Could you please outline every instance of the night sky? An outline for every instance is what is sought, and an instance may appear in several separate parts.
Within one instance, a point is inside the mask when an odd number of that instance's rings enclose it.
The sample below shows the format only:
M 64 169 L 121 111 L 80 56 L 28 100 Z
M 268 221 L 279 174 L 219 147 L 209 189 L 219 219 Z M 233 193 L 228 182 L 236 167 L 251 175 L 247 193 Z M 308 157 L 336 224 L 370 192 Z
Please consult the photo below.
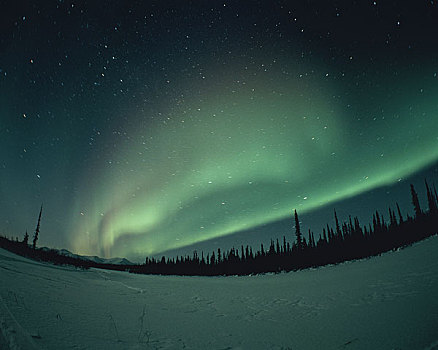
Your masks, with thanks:
M 438 158 L 438 13 L 437 1 L 159 1 L 6 1 L 0 3 L 0 233 L 21 238 L 27 229 L 32 236 L 41 204 L 44 206 L 39 245 L 70 249 L 81 254 L 138 258 L 221 238 L 231 241 L 245 231 L 255 243 L 263 234 L 262 228 L 289 219 L 294 208 L 304 215 L 323 212 L 331 215 L 335 206 L 346 213 L 360 202 L 364 217 L 375 207 L 394 203 L 393 192 L 379 189 L 405 184 L 403 195 L 409 204 L 407 180 L 424 181 L 424 168 L 436 173 Z M 305 223 L 318 232 L 318 224 Z

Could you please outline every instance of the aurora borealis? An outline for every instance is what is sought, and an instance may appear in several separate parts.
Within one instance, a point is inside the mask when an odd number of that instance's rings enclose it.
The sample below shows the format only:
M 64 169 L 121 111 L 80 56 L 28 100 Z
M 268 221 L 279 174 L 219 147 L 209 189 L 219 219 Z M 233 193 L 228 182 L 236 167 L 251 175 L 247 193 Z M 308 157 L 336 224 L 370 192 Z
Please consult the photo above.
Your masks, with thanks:
M 335 4 L 304 3 L 296 6 L 280 1 L 258 1 L 245 6 L 243 2 L 106 2 L 105 8 L 85 2 L 63 1 L 22 4 L 10 1 L 2 23 L 0 58 L 0 157 L 0 232 L 16 235 L 33 230 L 40 203 L 44 203 L 41 244 L 64 247 L 79 253 L 133 257 L 149 255 L 246 230 L 288 217 L 294 208 L 304 213 L 406 178 L 438 162 L 438 39 L 433 34 L 438 9 L 434 1 L 406 5 L 369 1 L 358 4 L 342 1 Z

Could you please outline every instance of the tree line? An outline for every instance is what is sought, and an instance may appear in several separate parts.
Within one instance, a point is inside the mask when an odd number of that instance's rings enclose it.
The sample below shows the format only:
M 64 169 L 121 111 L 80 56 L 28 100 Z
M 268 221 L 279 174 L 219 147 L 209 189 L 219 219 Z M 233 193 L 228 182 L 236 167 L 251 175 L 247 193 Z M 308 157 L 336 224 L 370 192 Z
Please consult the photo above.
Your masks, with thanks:
M 293 214 L 295 225 L 294 237 L 291 241 L 284 235 L 282 240 L 271 240 L 268 248 L 261 244 L 259 249 L 254 252 L 250 246 L 230 249 L 226 251 L 217 250 L 207 254 L 194 251 L 192 256 L 182 256 L 174 258 L 146 258 L 145 263 L 129 267 L 129 272 L 149 274 L 204 275 L 245 275 L 261 273 L 288 271 L 331 264 L 368 257 L 409 245 L 437 233 L 438 229 L 438 196 L 435 187 L 431 188 L 425 180 L 428 208 L 424 211 L 420 205 L 418 194 L 411 183 L 410 189 L 414 215 L 403 217 L 397 202 L 395 210 L 389 206 L 387 219 L 377 211 L 373 214 L 372 223 L 361 227 L 358 218 L 349 216 L 347 221 L 340 223 L 336 211 L 334 211 L 335 227 L 326 226 L 315 240 L 315 233 L 310 230 L 306 233 L 302 232 L 299 218 L 296 209 Z
M 91 267 L 85 260 L 67 256 L 60 254 L 56 249 L 42 248 L 37 248 L 37 242 L 39 237 L 42 213 L 43 207 L 41 206 L 35 231 L 31 245 L 29 242 L 29 235 L 26 229 L 25 233 L 22 241 L 19 241 L 17 236 L 15 239 L 10 239 L 4 236 L 0 236 L 0 247 L 22 256 L 34 259 L 34 260 L 50 262 L 59 265 L 71 265 L 80 268 L 87 268 Z
M 32 243 L 30 245 L 27 230 L 22 241 L 9 239 L 0 235 L 0 247 L 7 249 L 21 255 L 39 260 L 52 262 L 56 264 L 67 264 L 82 268 L 96 267 L 145 274 L 180 275 L 245 275 L 272 272 L 289 271 L 338 263 L 350 260 L 365 258 L 403 247 L 438 233 L 438 195 L 434 185 L 432 189 L 425 180 L 427 201 L 428 207 L 423 210 L 420 205 L 418 194 L 411 183 L 410 192 L 414 215 L 403 217 L 397 202 L 394 210 L 389 206 L 386 220 L 382 214 L 377 211 L 373 214 L 372 223 L 362 226 L 358 218 L 349 216 L 347 221 L 340 222 L 335 210 L 334 215 L 335 226 L 331 227 L 327 224 L 316 239 L 313 231 L 302 232 L 299 218 L 296 209 L 293 213 L 295 229 L 289 240 L 285 235 L 282 240 L 271 240 L 268 248 L 262 244 L 256 252 L 249 245 L 223 251 L 219 249 L 205 255 L 203 251 L 199 254 L 196 249 L 191 256 L 181 256 L 174 258 L 146 258 L 144 263 L 135 265 L 125 265 L 103 264 L 63 255 L 56 250 L 36 247 L 39 234 L 42 211 L 41 207 Z

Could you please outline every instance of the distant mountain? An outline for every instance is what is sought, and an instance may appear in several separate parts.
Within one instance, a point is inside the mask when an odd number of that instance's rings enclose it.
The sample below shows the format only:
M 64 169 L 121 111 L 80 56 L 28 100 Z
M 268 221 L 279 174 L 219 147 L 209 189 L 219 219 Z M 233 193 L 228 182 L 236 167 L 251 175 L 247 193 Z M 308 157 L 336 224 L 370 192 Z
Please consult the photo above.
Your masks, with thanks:
M 106 259 L 107 258 L 103 258 L 96 256 L 86 256 L 75 254 L 66 249 L 52 249 L 44 247 L 43 250 L 54 250 L 58 252 L 59 254 L 70 257 L 79 259 L 86 260 L 101 264 L 127 265 L 135 265 L 135 264 L 125 258 L 120 258 L 118 257 Z

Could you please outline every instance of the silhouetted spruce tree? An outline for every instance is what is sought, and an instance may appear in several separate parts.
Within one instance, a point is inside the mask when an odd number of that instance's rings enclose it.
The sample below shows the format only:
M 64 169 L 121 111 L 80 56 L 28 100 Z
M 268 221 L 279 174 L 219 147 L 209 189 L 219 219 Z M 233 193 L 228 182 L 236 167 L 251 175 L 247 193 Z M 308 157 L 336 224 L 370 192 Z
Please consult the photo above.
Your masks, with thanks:
M 327 239 L 326 231 L 324 227 L 323 230 L 323 237 L 322 238 L 325 243 L 327 243 L 328 240 Z
M 377 210 L 376 213 L 376 226 L 377 230 L 375 231 L 380 230 L 382 229 L 382 225 L 380 216 Z
M 268 253 L 268 254 L 273 255 L 275 252 L 274 242 L 271 238 L 270 243 L 270 247 Z
M 355 231 L 360 237 L 362 236 L 362 232 L 358 217 L 355 217 L 354 220 Z
M 336 229 L 336 234 L 337 238 L 340 238 L 341 236 L 341 232 L 339 223 L 337 215 L 336 210 L 334 210 L 335 223 Z
M 400 208 L 398 203 L 396 203 L 397 210 L 399 218 L 399 224 L 403 223 L 403 218 L 401 213 Z
M 392 227 L 396 226 L 397 223 L 394 211 L 389 207 L 389 212 L 390 222 L 390 226 Z
M 37 225 L 34 236 L 33 240 L 33 244 L 32 246 L 34 250 L 36 247 L 36 242 L 37 242 L 40 229 L 40 224 L 42 212 L 42 204 L 41 207 L 38 220 Z
M 437 210 L 437 205 L 435 201 L 435 199 L 430 189 L 426 180 L 425 179 L 425 184 L 427 193 L 427 197 L 429 210 L 431 213 L 435 213 Z
M 419 218 L 422 214 L 417 192 L 416 192 L 414 187 L 413 184 L 410 184 L 411 194 L 412 199 L 412 203 L 414 207 L 415 215 L 416 218 Z
M 303 243 L 302 234 L 300 229 L 300 225 L 296 209 L 294 212 L 295 220 L 295 225 L 296 243 L 297 247 L 300 251 L 303 247 Z
M 27 230 L 26 230 L 23 240 L 24 241 L 22 241 L 25 246 L 29 245 L 28 244 L 29 236 Z

